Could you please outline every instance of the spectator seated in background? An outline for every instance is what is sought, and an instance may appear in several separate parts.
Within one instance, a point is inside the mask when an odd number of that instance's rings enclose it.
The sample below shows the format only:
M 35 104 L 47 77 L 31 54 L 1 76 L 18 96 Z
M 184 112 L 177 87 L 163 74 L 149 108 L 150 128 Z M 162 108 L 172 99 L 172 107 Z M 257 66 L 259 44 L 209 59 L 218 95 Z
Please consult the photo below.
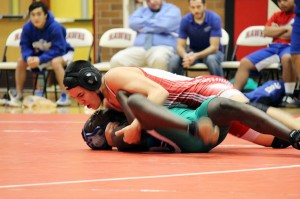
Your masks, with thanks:
M 221 20 L 220 16 L 213 12 L 206 9 L 205 0 L 189 0 L 189 8 L 191 12 L 184 16 L 181 22 L 179 30 L 179 37 L 177 43 L 177 54 L 173 55 L 169 63 L 168 70 L 171 72 L 182 75 L 183 73 L 183 68 L 189 67 L 197 63 L 205 63 L 208 67 L 208 69 L 211 75 L 223 76 L 223 71 L 221 67 L 221 63 L 224 58 L 224 54 L 222 51 L 222 47 L 220 43 L 220 39 L 222 36 L 222 27 Z M 189 39 L 189 49 L 187 49 L 187 39 Z
M 271 17 L 267 22 L 265 27 L 264 34 L 265 36 L 273 38 L 273 42 L 267 48 L 261 49 L 252 53 L 241 60 L 240 65 L 235 76 L 234 87 L 242 91 L 248 79 L 250 71 L 255 70 L 260 71 L 269 65 L 273 63 L 277 63 L 281 62 L 282 68 L 282 78 L 284 82 L 285 91 L 285 95 L 282 100 L 281 106 L 286 107 L 297 107 L 296 102 L 293 98 L 293 94 L 295 87 L 296 83 L 296 76 L 292 66 L 290 51 L 290 40 L 291 32 L 295 14 L 293 13 L 294 7 L 294 0 L 278 0 L 278 4 L 281 10 L 281 11 L 274 13 Z
M 179 8 L 172 4 L 166 3 L 161 0 L 147 0 L 148 7 L 142 7 L 138 9 L 130 16 L 129 21 L 130 28 L 136 30 L 138 34 L 133 47 L 122 50 L 115 54 L 110 61 L 111 67 L 128 66 L 143 67 L 145 66 L 153 68 L 158 68 L 163 70 L 167 70 L 168 63 L 170 58 L 174 52 L 176 44 L 176 36 L 181 18 L 181 13 Z
M 45 4 L 41 2 L 33 2 L 29 7 L 28 13 L 29 11 L 30 20 L 23 27 L 20 44 L 22 57 L 17 61 L 16 76 L 16 95 L 13 95 L 11 91 L 9 93 L 10 100 L 8 104 L 11 106 L 22 106 L 23 93 L 23 89 L 26 78 L 26 70 L 28 66 L 32 70 L 42 70 L 50 64 L 53 68 L 59 85 L 62 91 L 61 98 L 56 102 L 58 106 L 65 106 L 72 105 L 65 91 L 65 88 L 63 84 L 64 72 L 64 66 L 73 60 L 73 49 L 66 41 L 66 29 L 60 24 L 54 20 L 54 16 L 48 10 Z

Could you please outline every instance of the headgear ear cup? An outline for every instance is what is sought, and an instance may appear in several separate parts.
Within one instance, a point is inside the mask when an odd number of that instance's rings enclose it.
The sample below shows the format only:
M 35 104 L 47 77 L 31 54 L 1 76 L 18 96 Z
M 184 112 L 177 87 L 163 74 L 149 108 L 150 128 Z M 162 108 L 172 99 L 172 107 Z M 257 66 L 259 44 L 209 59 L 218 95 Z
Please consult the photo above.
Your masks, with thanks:
M 67 90 L 69 90 L 77 86 L 79 86 L 78 77 L 78 73 L 65 73 L 64 80 L 64 82 L 63 82 Z
M 89 68 L 84 68 L 79 71 L 79 75 L 78 80 L 81 86 L 86 89 L 94 91 L 99 89 L 101 85 L 101 76 L 99 70 L 98 72 L 96 68 L 92 68 L 93 67 Z
M 77 86 L 80 86 L 88 90 L 95 91 L 99 89 L 101 85 L 101 74 L 90 62 L 82 60 L 81 60 L 70 63 L 67 68 L 64 79 L 64 83 L 67 89 L 68 90 Z

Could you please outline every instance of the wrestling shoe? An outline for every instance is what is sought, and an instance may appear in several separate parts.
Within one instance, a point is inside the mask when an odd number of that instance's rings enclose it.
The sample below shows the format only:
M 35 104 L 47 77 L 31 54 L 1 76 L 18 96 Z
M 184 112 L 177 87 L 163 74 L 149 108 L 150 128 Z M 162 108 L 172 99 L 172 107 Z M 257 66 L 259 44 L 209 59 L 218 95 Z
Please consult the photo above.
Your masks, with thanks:
M 67 94 L 66 93 L 62 93 L 60 99 L 59 98 L 56 102 L 57 106 L 71 106 L 71 101 L 69 99 Z
M 206 117 L 203 117 L 199 119 L 197 125 L 198 132 L 197 136 L 202 139 L 203 142 L 208 145 L 213 145 L 217 144 L 219 137 L 219 127 L 216 125 L 215 127 L 214 125 L 210 118 Z
M 11 91 L 8 91 L 9 99 L 7 102 L 8 107 L 9 106 L 16 107 L 22 107 L 22 99 L 23 97 L 21 95 L 17 94 L 14 95 Z
M 291 94 L 288 94 L 284 96 L 280 105 L 279 105 L 280 107 L 293 108 L 298 108 L 300 107 L 300 103 L 299 99 L 298 99 Z
M 300 130 L 292 130 L 290 134 L 289 135 L 289 139 L 292 146 L 297 149 L 300 150 Z

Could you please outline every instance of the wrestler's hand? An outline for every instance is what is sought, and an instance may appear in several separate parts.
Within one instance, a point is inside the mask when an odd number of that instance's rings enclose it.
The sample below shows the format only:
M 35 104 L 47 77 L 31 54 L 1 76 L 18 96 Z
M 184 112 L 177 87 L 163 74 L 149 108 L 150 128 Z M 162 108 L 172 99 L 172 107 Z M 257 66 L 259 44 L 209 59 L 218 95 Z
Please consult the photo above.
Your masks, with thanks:
M 140 142 L 141 136 L 141 127 L 137 120 L 134 120 L 130 125 L 116 132 L 115 135 L 118 136 L 124 135 L 123 139 L 124 141 L 125 142 L 129 144 L 138 144 Z
M 117 122 L 109 122 L 106 127 L 105 130 L 105 137 L 107 141 L 107 143 L 111 146 L 115 147 L 115 146 L 112 139 L 113 133 L 113 132 L 119 125 L 119 123 Z

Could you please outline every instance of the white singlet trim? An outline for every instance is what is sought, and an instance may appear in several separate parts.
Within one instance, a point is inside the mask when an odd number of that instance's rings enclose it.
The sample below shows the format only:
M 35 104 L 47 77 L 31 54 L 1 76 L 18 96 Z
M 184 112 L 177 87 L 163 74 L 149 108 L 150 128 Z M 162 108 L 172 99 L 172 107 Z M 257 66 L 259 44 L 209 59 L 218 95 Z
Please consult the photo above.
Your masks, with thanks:
M 241 137 L 242 139 L 247 140 L 251 142 L 253 142 L 255 139 L 256 141 L 256 139 L 260 134 L 256 131 L 252 129 L 250 129 L 242 136 Z
M 170 80 L 179 80 L 177 81 L 185 80 L 189 80 L 194 79 L 186 76 L 178 75 L 167 71 L 159 70 L 161 69 L 149 68 L 142 68 L 142 70 L 143 70 L 147 73 L 154 76 L 165 79 Z

